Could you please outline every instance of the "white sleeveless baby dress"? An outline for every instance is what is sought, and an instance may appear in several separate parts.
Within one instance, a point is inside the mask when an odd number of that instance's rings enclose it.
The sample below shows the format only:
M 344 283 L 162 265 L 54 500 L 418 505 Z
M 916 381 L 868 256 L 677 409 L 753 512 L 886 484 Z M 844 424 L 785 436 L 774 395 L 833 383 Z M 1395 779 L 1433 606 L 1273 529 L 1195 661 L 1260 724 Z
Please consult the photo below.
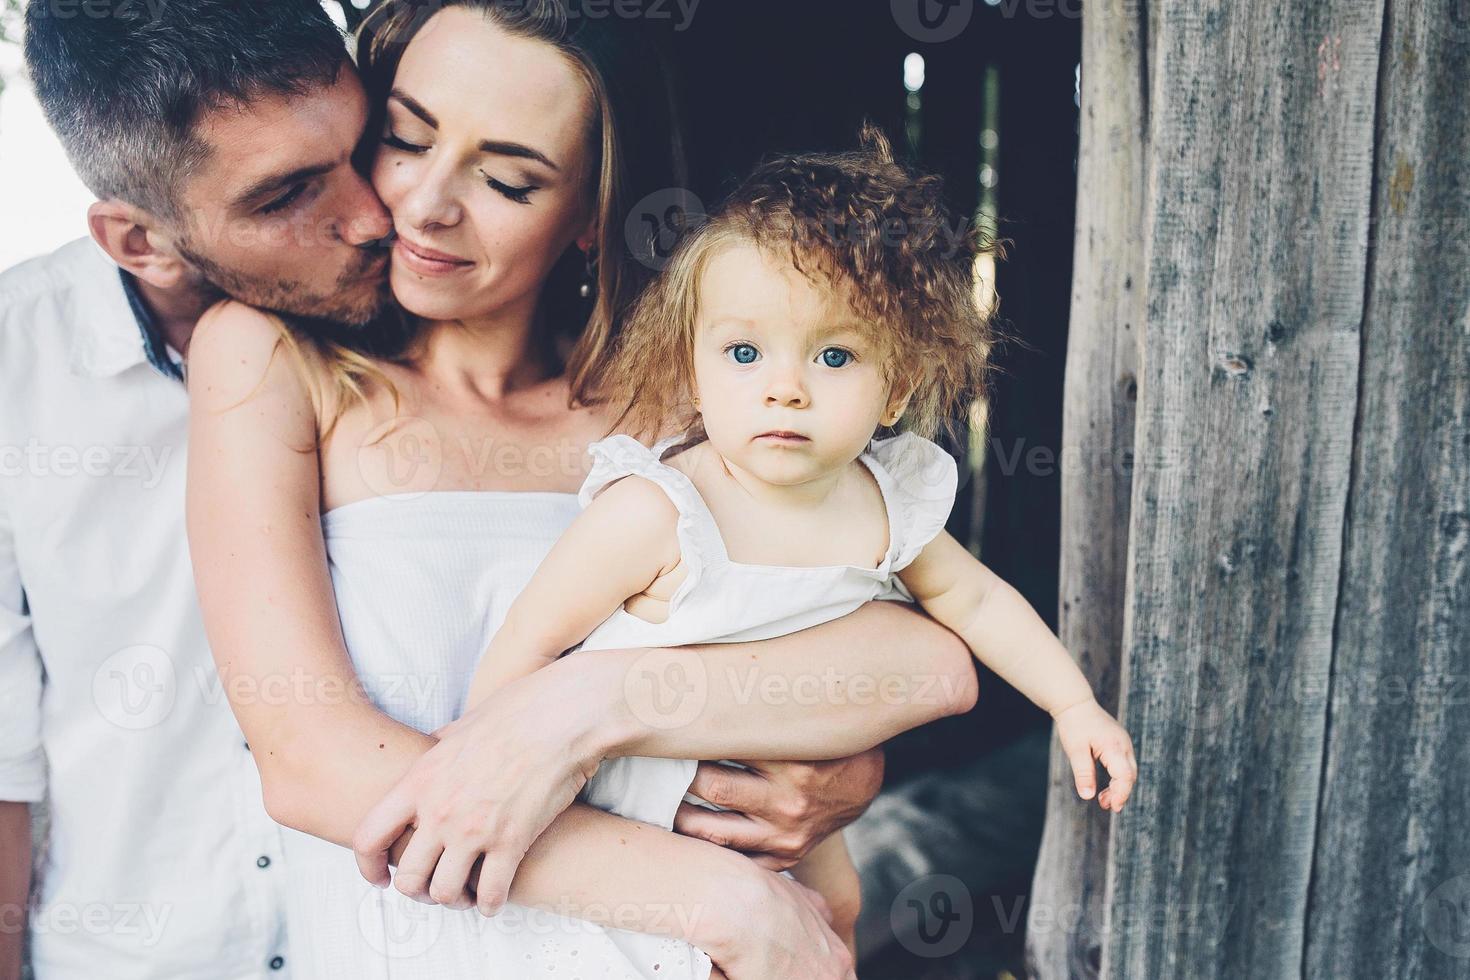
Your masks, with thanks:
M 784 635 L 845 616 L 872 599 L 912 601 L 912 596 L 897 577 L 944 528 L 958 491 L 955 460 L 936 444 L 911 432 L 873 442 L 860 458 L 875 477 L 885 502 L 890 540 L 882 562 L 871 568 L 850 565 L 799 567 L 748 564 L 730 560 L 713 516 L 688 476 L 662 461 L 666 451 L 684 440 L 682 436 L 669 437 L 648 448 L 627 435 L 614 435 L 589 446 L 594 465 L 578 495 L 584 509 L 601 489 L 624 476 L 638 475 L 660 486 L 678 509 L 677 536 L 687 575 L 670 600 L 667 621 L 651 624 L 620 607 L 575 649 L 579 653 L 599 650 L 761 640 Z M 624 757 L 603 762 L 580 797 L 603 810 L 670 829 L 681 800 L 711 806 L 687 791 L 698 765 L 694 760 Z M 687 678 L 647 678 L 655 696 L 638 701 L 650 711 L 666 712 L 669 725 L 677 724 L 680 713 L 697 709 L 699 683 Z M 659 725 L 658 717 L 644 720 Z

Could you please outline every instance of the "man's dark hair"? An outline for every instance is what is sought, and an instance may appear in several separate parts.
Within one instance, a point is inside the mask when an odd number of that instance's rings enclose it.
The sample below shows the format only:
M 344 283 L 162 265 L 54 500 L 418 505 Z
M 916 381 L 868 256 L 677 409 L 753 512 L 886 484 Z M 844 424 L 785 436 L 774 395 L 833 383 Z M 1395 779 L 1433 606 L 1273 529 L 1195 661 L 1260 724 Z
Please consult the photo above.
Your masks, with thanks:
M 26 9 L 25 58 L 40 104 L 83 182 L 101 199 L 120 199 L 171 221 L 180 218 L 178 190 L 208 157 L 209 149 L 195 131 L 206 112 L 248 102 L 263 95 L 297 96 L 334 82 L 348 57 L 343 35 L 316 0 L 31 0 Z

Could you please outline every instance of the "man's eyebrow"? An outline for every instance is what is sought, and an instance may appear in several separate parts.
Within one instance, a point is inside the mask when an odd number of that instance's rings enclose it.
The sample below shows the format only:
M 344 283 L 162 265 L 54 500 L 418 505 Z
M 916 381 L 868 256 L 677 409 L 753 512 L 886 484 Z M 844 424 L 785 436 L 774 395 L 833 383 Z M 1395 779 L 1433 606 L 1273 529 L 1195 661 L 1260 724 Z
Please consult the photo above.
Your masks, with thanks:
M 243 192 L 235 197 L 232 203 L 234 207 L 247 207 L 256 203 L 261 203 L 273 192 L 329 173 L 338 164 L 334 163 L 318 164 L 299 168 L 284 174 L 272 175 L 257 181 Z

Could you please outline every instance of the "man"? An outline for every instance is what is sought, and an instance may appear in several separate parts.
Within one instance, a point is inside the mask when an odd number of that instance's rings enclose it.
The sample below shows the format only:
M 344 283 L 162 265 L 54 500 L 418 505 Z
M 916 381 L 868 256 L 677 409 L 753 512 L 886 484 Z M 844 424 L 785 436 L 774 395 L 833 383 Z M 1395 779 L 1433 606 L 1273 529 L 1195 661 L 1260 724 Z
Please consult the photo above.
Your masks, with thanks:
M 315 0 L 191 0 L 189 4 L 90 3 L 81 7 L 30 0 L 25 53 L 39 99 L 81 177 L 99 198 L 88 212 L 89 237 L 0 275 L 0 978 L 14 976 L 30 856 L 27 805 L 47 798 L 51 831 L 30 921 L 32 962 L 38 979 L 280 977 L 287 973 L 278 829 L 264 814 L 257 771 L 214 671 L 198 612 L 184 531 L 186 393 L 181 380 L 194 322 L 221 295 L 295 315 L 354 325 L 370 323 L 388 302 L 383 248 L 392 222 L 352 161 L 368 118 L 368 105 L 340 35 Z M 773 766 L 770 784 L 732 790 L 724 804 L 750 816 L 754 850 L 779 833 L 788 862 L 865 807 L 881 781 L 881 756 L 871 754 L 826 766 Z
M 225 293 L 258 305 L 360 325 L 387 303 L 384 239 L 392 222 L 351 161 L 368 109 L 339 31 L 314 2 L 58 5 L 36 0 L 27 9 L 26 56 L 37 94 L 79 174 L 99 199 L 87 212 L 90 237 L 0 276 L 0 729 L 0 799 L 7 800 L 3 881 L 31 862 L 17 806 L 49 797 L 50 838 L 29 926 L 36 977 L 278 977 L 286 972 L 278 829 L 262 808 L 258 774 L 215 676 L 195 600 L 183 524 L 186 404 L 181 368 L 196 318 Z M 8 900 L 2 938 L 15 950 L 20 916 Z

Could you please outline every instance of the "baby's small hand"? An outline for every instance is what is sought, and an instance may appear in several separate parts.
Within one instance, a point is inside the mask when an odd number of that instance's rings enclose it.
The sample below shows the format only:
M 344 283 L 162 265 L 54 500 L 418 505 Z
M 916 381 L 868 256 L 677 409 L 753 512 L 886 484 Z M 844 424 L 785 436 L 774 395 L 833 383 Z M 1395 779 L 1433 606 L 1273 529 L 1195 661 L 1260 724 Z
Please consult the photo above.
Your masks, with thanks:
M 1094 759 L 1102 762 L 1110 777 L 1109 785 L 1098 795 L 1099 804 L 1106 810 L 1119 812 L 1130 794 L 1137 777 L 1137 765 L 1131 738 L 1124 728 L 1094 700 L 1090 699 L 1060 711 L 1054 719 L 1059 740 L 1073 771 L 1077 790 L 1083 799 L 1091 799 L 1096 790 L 1095 767 Z

